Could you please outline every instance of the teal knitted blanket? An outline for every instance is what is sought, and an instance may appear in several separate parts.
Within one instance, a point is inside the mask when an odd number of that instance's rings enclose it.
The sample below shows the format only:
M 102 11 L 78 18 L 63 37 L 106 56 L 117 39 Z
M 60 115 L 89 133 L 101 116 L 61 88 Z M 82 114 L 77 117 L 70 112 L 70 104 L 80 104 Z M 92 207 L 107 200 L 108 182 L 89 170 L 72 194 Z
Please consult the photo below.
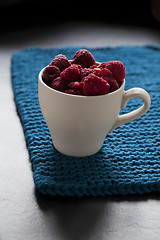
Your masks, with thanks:
M 132 194 L 156 191 L 160 191 L 160 90 L 160 46 L 152 45 L 144 46 L 124 46 L 118 47 L 88 48 L 98 62 L 114 60 L 119 60 L 123 62 L 126 68 L 126 90 L 133 87 L 141 87 L 148 91 L 151 97 L 151 108 L 144 116 L 134 121 L 117 128 L 113 133 L 108 134 L 101 150 L 95 155 L 88 157 L 79 158 L 66 156 L 57 152 L 53 146 L 50 134 L 40 109 L 38 98 L 38 73 L 44 66 L 48 65 L 55 56 L 60 53 L 66 55 L 68 59 L 72 59 L 74 54 L 80 47 L 73 47 L 46 49 L 34 48 L 28 48 L 14 54 L 12 58 L 12 64 L 11 75 L 15 101 L 19 115 L 21 120 L 33 170 L 33 178 L 37 189 L 44 194 L 81 197 L 87 195 L 98 196 L 103 195 Z M 143 103 L 140 99 L 132 99 L 121 113 L 125 113 L 133 110 Z

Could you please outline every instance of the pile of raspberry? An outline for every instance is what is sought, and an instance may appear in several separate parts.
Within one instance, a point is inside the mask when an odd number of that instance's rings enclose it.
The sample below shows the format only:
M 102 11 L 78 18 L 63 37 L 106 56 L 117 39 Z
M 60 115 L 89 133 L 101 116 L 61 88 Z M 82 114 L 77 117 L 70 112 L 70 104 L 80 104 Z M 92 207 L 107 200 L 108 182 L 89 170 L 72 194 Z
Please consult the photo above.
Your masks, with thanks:
M 110 93 L 118 89 L 121 85 L 125 77 L 125 68 L 122 62 L 118 61 L 102 62 L 101 64 L 97 65 L 93 56 L 88 50 L 84 49 L 79 49 L 75 54 L 73 60 L 69 61 L 65 55 L 60 54 L 55 57 L 48 66 L 46 66 L 42 74 L 42 78 L 45 84 L 54 89 L 68 94 L 88 96 L 104 95 L 105 94 Z

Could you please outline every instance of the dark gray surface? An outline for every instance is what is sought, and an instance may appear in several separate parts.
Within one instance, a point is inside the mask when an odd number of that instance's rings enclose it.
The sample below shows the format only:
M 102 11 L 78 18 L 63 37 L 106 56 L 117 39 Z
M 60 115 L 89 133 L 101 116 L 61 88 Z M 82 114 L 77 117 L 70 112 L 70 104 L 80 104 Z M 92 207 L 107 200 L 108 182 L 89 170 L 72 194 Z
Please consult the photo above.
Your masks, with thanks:
M 92 240 L 115 240 L 119 239 L 128 240 L 155 240 L 160 239 L 160 193 L 121 197 L 85 198 L 80 199 L 47 197 L 37 192 L 33 183 L 31 166 L 21 124 L 15 107 L 11 85 L 10 76 L 10 59 L 13 52 L 19 50 L 24 47 L 33 46 L 50 47 L 71 45 L 98 46 L 113 46 L 126 44 L 131 45 L 154 43 L 160 44 L 160 35 L 159 31 L 145 28 L 121 26 L 74 22 L 76 23 L 60 23 L 62 24 L 34 27 L 30 27 L 24 30 L 0 34 L 0 110 L 1 114 L 0 127 L 0 231 L 0 240 L 27 240 L 31 239 L 36 240 Z

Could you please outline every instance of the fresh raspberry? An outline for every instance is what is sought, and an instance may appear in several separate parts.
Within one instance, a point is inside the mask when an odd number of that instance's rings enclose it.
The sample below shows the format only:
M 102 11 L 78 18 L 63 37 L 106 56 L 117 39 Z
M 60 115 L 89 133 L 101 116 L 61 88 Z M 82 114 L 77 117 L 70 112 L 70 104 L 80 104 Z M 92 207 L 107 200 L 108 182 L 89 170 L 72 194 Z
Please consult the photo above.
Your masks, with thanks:
M 76 81 L 77 82 L 73 82 L 69 83 L 68 87 L 72 89 L 82 89 L 84 84 L 84 82 L 80 82 Z
M 93 71 L 94 74 L 98 76 L 99 73 L 101 69 L 99 68 L 94 68 Z
M 75 89 L 68 89 L 64 92 L 68 94 L 79 95 L 83 95 L 83 92 L 81 90 Z
M 112 92 L 118 89 L 123 81 L 125 77 L 125 68 L 123 64 L 119 61 L 102 62 L 101 64 L 97 65 L 93 56 L 87 49 L 81 49 L 75 53 L 73 61 L 69 61 L 65 55 L 59 54 L 51 61 L 50 65 L 45 68 L 42 74 L 42 78 L 45 83 L 52 88 L 65 93 L 77 95 L 81 95 L 92 96 L 101 95 Z
M 84 83 L 83 90 L 84 95 L 89 96 L 93 96 L 106 94 L 109 90 L 110 86 L 105 80 L 99 77 L 92 73 L 90 74 L 84 79 Z
M 84 78 L 90 74 L 91 73 L 95 73 L 93 74 L 98 75 L 100 70 L 100 68 L 85 68 L 83 69 L 82 67 L 81 74 L 81 78 L 83 82 L 83 78 Z
M 90 66 L 91 69 L 97 68 L 97 65 L 93 64 L 95 65 Z
M 74 82 L 78 80 L 79 80 L 81 72 L 79 66 L 75 64 L 72 64 L 71 66 L 67 68 L 62 72 L 61 73 L 61 77 L 65 79 L 65 81 L 69 83 L 70 82 Z
M 111 77 L 112 76 L 112 72 L 108 69 L 107 68 L 103 68 L 99 71 L 98 76 L 99 76 L 103 78 L 104 77 Z
M 107 67 L 107 63 L 105 62 L 103 62 L 99 64 L 98 67 L 99 68 L 101 68 L 102 69 Z
M 94 69 L 88 68 L 82 68 L 81 73 L 81 79 L 82 79 L 87 76 L 91 73 L 94 73 Z
M 71 65 L 71 63 L 70 63 L 65 55 L 60 54 L 58 55 L 51 61 L 50 66 L 55 65 L 53 66 L 57 66 L 60 70 L 61 71 L 62 71 Z
M 50 85 L 53 80 L 60 75 L 60 71 L 58 67 L 54 66 L 49 66 L 45 67 L 45 68 L 42 74 L 42 78 L 44 82 L 48 85 Z
M 122 62 L 118 61 L 110 61 L 109 63 L 108 61 L 106 68 L 110 70 L 112 73 L 114 78 L 115 78 L 119 85 L 121 85 L 121 84 L 123 81 L 125 77 L 125 68 Z
M 75 65 L 79 68 L 80 71 L 83 69 L 81 65 L 77 64 L 74 64 Z M 73 64 L 72 64 L 72 65 L 73 65 Z
M 88 50 L 84 49 L 80 49 L 80 50 L 76 52 L 74 56 L 74 60 L 71 62 L 75 64 L 80 64 L 83 68 L 88 67 L 89 67 L 95 64 L 95 60 L 93 56 Z
M 107 82 L 108 82 L 110 86 L 109 93 L 114 91 L 120 88 L 119 87 L 119 86 L 116 80 L 112 77 L 108 77 Z
M 57 78 L 53 80 L 50 86 L 52 88 L 59 91 L 64 92 L 66 89 L 66 85 L 64 81 L 63 81 L 61 77 L 57 77 Z

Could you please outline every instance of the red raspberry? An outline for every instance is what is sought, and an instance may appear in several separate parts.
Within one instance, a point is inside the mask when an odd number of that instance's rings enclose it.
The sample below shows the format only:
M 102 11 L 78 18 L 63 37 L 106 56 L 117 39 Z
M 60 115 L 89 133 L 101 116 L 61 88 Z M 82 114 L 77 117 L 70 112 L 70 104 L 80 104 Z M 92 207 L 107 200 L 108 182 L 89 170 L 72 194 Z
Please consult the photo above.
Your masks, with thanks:
M 77 82 L 72 82 L 67 86 L 70 87 L 72 89 L 82 89 L 84 84 L 84 82 L 80 82 L 76 81 Z
M 104 77 L 111 77 L 112 76 L 112 72 L 108 69 L 107 68 L 103 68 L 99 71 L 98 76 L 99 76 L 103 78 Z
M 106 94 L 109 90 L 110 86 L 105 80 L 99 77 L 92 73 L 90 74 L 84 79 L 84 83 L 83 90 L 84 95 L 89 96 L 93 96 Z
M 76 52 L 74 56 L 74 61 L 73 59 L 72 63 L 79 64 L 84 68 L 87 67 L 89 67 L 95 64 L 95 60 L 93 56 L 88 50 L 84 49 L 80 49 L 80 50 Z
M 102 68 L 100 69 L 106 68 L 107 64 L 106 62 L 102 62 L 102 63 L 98 65 L 98 68 Z
M 44 82 L 48 85 L 50 85 L 53 80 L 60 75 L 60 71 L 58 67 L 54 66 L 49 66 L 45 67 L 45 68 L 42 74 L 42 78 Z
M 83 95 L 83 92 L 81 90 L 75 89 L 68 89 L 64 92 L 68 94 L 79 95 Z
M 82 79 L 87 76 L 91 73 L 94 73 L 94 69 L 88 68 L 82 68 L 81 73 L 81 77 Z
M 83 78 L 87 76 L 91 73 L 95 73 L 93 74 L 98 75 L 100 70 L 100 68 L 85 68 L 83 69 L 82 67 L 81 74 L 81 78 L 83 82 Z
M 107 79 L 108 84 L 109 82 L 110 87 L 109 92 L 112 92 L 120 88 L 119 87 L 119 86 L 116 80 L 112 77 L 111 77 Z
M 93 64 L 95 65 L 90 66 L 91 69 L 97 68 L 97 65 Z
M 123 81 L 125 77 L 125 68 L 122 62 L 118 61 L 110 61 L 109 63 L 108 61 L 106 68 L 110 70 L 112 72 L 113 76 L 120 85 Z
M 94 74 L 98 76 L 99 72 L 101 69 L 99 68 L 94 68 L 93 71 Z
M 67 68 L 62 72 L 61 73 L 61 77 L 65 79 L 65 82 L 66 80 L 69 84 L 69 82 L 73 82 L 79 80 L 81 72 L 79 66 L 75 64 L 72 64 L 71 66 Z
M 71 63 L 70 63 L 65 55 L 60 54 L 58 55 L 51 61 L 50 66 L 55 65 L 53 66 L 57 66 L 60 70 L 61 71 L 62 71 L 71 65 Z
M 75 65 L 79 68 L 80 71 L 83 69 L 81 65 L 78 65 L 78 64 L 74 64 Z M 72 64 L 73 65 L 73 64 Z
M 64 81 L 63 81 L 61 77 L 57 77 L 57 78 L 53 80 L 50 86 L 52 88 L 59 91 L 64 92 L 66 89 L 66 85 Z

